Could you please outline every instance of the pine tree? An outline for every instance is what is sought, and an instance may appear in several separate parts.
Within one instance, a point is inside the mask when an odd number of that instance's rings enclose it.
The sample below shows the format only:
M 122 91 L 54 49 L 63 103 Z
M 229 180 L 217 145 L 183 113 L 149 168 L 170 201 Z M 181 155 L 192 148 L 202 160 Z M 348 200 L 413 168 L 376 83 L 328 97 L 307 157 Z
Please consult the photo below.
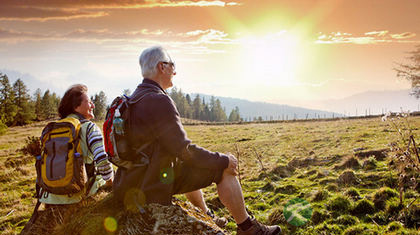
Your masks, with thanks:
M 8 78 L 6 74 L 1 74 L 0 72 L 0 120 L 2 120 L 2 122 L 8 126 L 12 124 L 17 113 L 17 107 L 14 102 L 15 98 L 15 95 Z
M 212 109 L 212 113 L 213 121 L 220 122 L 225 122 L 227 119 L 226 113 L 225 112 L 221 105 L 221 103 L 219 99 L 216 99 L 214 102 L 213 108 Z
M 41 92 L 42 92 L 40 88 L 37 88 L 35 92 L 33 97 L 34 109 L 35 115 L 35 119 L 38 121 L 42 120 L 42 107 L 41 103 L 42 99 L 41 96 Z
M 240 109 L 236 106 L 233 110 L 232 108 L 231 114 L 230 112 L 229 119 L 227 119 L 231 122 L 236 122 L 241 121 L 239 110 Z
M 97 94 L 95 94 L 95 96 L 92 100 L 95 106 L 94 112 L 95 118 L 95 120 L 104 120 L 106 113 L 106 103 L 107 99 L 105 93 L 102 91 L 101 91 Z
M 200 115 L 203 111 L 203 107 L 201 103 L 200 96 L 197 94 L 193 101 L 192 108 L 192 118 L 198 120 L 199 120 L 201 116 Z
M 211 121 L 216 121 L 216 113 L 217 111 L 215 105 L 215 100 L 214 96 L 211 96 L 210 101 L 209 108 L 210 112 L 209 119 Z
M 42 119 L 48 119 L 53 117 L 54 115 L 54 103 L 52 99 L 51 98 L 50 92 L 51 91 L 47 90 L 44 92 L 44 96 L 43 94 L 41 102 L 41 107 Z
M 12 125 L 23 125 L 28 123 L 32 120 L 34 119 L 35 115 L 33 104 L 31 102 L 30 98 L 29 91 L 26 87 L 26 86 L 21 79 L 18 79 L 13 85 L 13 91 L 15 95 L 15 102 L 14 102 L 17 107 L 17 113 L 15 117 Z
M 50 102 L 52 106 L 51 105 L 51 110 L 50 117 L 54 117 L 58 115 L 58 107 L 60 103 L 61 98 L 54 92 L 53 93 L 50 98 Z

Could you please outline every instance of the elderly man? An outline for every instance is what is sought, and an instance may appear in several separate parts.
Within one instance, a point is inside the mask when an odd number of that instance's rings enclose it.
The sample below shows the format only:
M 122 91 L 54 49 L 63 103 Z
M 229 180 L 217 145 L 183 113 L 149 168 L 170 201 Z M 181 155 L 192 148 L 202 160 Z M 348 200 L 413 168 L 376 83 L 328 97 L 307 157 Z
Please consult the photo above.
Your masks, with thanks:
M 237 234 L 281 234 L 280 226 L 269 226 L 263 225 L 248 215 L 245 206 L 241 187 L 236 177 L 237 173 L 237 159 L 232 155 L 212 152 L 191 143 L 181 123 L 180 117 L 174 103 L 165 90 L 173 86 L 172 77 L 176 75 L 174 63 L 168 53 L 161 47 L 152 47 L 143 51 L 139 61 L 144 79 L 131 96 L 127 119 L 127 130 L 129 138 L 129 144 L 132 149 L 141 149 L 141 156 L 147 156 L 149 162 L 147 165 L 130 169 L 118 169 L 114 184 L 115 195 L 123 200 L 127 197 L 128 192 L 135 188 L 139 191 L 144 203 L 158 203 L 166 205 L 170 203 L 173 195 L 185 193 L 188 199 L 195 205 L 207 211 L 200 189 L 216 183 L 219 198 L 229 211 L 238 225 Z

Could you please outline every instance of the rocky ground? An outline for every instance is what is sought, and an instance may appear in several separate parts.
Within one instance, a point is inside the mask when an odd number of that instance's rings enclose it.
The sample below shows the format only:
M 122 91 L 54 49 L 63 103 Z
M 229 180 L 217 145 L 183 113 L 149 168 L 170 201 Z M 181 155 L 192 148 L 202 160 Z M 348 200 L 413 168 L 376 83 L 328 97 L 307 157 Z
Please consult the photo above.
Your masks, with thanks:
M 101 200 L 95 199 L 88 202 L 83 206 L 76 206 L 64 208 L 49 208 L 39 211 L 39 215 L 34 224 L 27 224 L 21 234 L 27 235 L 52 234 L 111 234 L 130 235 L 153 234 L 190 234 L 219 235 L 226 234 L 226 231 L 221 230 L 212 220 L 211 218 L 189 203 L 176 199 L 173 200 L 173 205 L 169 206 L 163 206 L 156 204 L 152 204 L 136 210 L 122 210 L 123 206 L 116 202 L 110 195 Z

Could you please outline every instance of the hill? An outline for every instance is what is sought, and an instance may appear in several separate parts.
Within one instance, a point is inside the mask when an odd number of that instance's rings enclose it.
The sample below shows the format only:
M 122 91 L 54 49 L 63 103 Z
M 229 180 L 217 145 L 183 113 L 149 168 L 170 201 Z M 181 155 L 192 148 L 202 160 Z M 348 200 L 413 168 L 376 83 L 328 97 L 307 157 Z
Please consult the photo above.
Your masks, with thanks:
M 249 121 L 254 120 L 252 119 L 260 117 L 264 120 L 278 120 L 309 119 L 323 118 L 340 117 L 344 115 L 336 112 L 332 112 L 314 109 L 309 109 L 295 106 L 275 104 L 263 102 L 258 102 L 250 101 L 243 99 L 216 96 L 214 97 L 221 101 L 221 104 L 225 109 L 227 116 L 235 106 L 239 107 L 241 117 Z M 210 99 L 211 95 L 202 94 L 198 93 L 194 93 L 190 95 L 193 99 L 197 94 L 204 98 L 207 103 Z
M 408 89 L 404 90 L 376 91 L 371 91 L 360 93 L 341 99 L 327 100 L 316 102 L 318 108 L 341 113 L 346 113 L 346 115 L 368 115 L 383 114 L 389 111 L 396 112 L 400 112 L 401 110 L 408 111 L 419 111 L 420 100 L 410 95 L 411 90 Z

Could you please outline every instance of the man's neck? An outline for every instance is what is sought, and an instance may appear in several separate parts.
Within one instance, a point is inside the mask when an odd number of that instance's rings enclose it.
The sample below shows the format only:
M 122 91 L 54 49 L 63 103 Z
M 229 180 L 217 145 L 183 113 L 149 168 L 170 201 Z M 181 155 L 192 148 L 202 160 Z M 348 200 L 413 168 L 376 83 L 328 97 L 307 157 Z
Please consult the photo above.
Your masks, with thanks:
M 155 78 L 148 78 L 148 79 L 153 81 L 157 83 L 163 90 L 167 89 L 168 88 L 164 87 L 164 85 L 162 81 L 162 78 L 158 76 L 153 77 Z

